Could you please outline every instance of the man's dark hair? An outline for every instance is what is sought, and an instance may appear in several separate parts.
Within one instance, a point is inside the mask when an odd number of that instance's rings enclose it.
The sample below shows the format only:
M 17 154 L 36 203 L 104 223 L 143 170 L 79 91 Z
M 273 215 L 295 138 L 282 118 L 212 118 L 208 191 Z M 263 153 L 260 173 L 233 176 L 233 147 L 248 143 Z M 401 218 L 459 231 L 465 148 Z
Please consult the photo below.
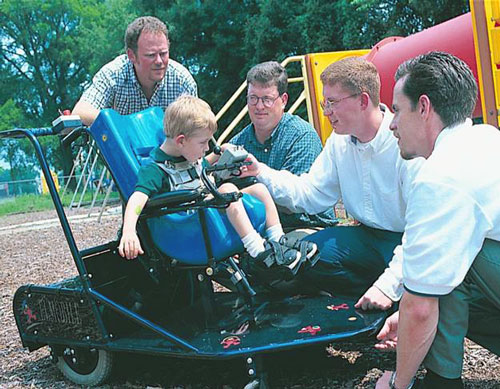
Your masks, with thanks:
M 168 41 L 168 30 L 166 26 L 162 21 L 155 17 L 149 16 L 144 16 L 136 19 L 128 25 L 126 30 L 124 39 L 125 43 L 125 49 L 132 49 L 136 54 L 138 40 L 140 35 L 143 31 L 155 33 L 163 33 Z
M 435 51 L 415 57 L 403 63 L 398 67 L 395 77 L 396 82 L 404 77 L 403 92 L 409 99 L 412 105 L 412 109 L 416 108 L 420 96 L 425 95 L 430 99 L 434 109 L 438 114 L 445 126 L 451 126 L 462 122 L 467 118 L 471 117 L 477 100 L 478 90 L 477 83 L 471 70 L 465 62 L 448 53 Z
M 258 64 L 251 68 L 247 74 L 247 84 L 253 84 L 257 83 L 265 86 L 269 86 L 276 85 L 279 95 L 281 95 L 287 91 L 288 83 L 288 77 L 286 69 L 277 62 L 273 61 L 269 61 Z

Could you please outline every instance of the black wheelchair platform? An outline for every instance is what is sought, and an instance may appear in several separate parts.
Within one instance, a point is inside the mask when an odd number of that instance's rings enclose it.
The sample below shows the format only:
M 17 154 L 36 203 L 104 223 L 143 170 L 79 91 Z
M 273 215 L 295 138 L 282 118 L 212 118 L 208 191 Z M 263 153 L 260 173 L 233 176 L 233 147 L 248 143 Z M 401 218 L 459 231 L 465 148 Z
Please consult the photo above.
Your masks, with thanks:
M 363 335 L 367 337 L 379 328 L 387 315 L 383 312 L 364 312 L 353 308 L 354 301 L 325 296 L 295 296 L 283 298 L 271 298 L 267 295 L 262 296 L 250 306 L 239 296 L 228 293 L 218 293 L 213 302 L 216 306 L 213 314 L 216 316 L 208 319 L 200 313 L 203 308 L 201 303 L 173 312 L 158 323 L 165 329 L 193 347 L 191 353 L 183 350 L 146 329 L 141 329 L 125 337 L 115 340 L 109 344 L 110 348 L 126 351 L 173 355 L 180 354 L 181 357 L 218 358 L 230 357 L 282 350 L 319 343 L 326 343 Z

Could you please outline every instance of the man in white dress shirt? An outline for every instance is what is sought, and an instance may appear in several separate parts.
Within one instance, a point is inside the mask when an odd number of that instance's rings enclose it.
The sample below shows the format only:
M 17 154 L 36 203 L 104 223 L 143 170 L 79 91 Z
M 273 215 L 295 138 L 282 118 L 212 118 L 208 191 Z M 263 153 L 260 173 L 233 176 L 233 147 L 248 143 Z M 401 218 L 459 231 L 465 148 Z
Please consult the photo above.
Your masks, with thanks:
M 381 343 L 378 348 L 391 348 L 397 340 L 397 370 L 391 374 L 387 373 L 377 383 L 377 388 L 462 388 L 463 341 L 467 331 L 469 315 L 469 302 L 475 289 L 479 289 L 496 310 L 497 323 L 491 315 L 489 319 L 491 329 L 498 332 L 500 307 L 500 155 L 500 132 L 491 125 L 473 125 L 470 118 L 477 100 L 477 84 L 471 71 L 463 61 L 447 53 L 431 52 L 403 63 L 396 72 L 393 105 L 395 114 L 391 126 L 405 160 L 423 156 L 425 160 L 411 187 L 406 214 L 407 223 L 403 240 L 403 279 L 405 291 L 400 304 L 399 312 L 389 318 L 379 336 Z M 423 360 L 427 369 L 427 375 L 422 383 L 415 383 L 414 376 Z
M 366 60 L 352 57 L 330 64 L 321 75 L 323 94 L 322 108 L 333 127 L 333 133 L 308 173 L 297 176 L 285 171 L 276 171 L 252 158 L 253 163 L 244 174 L 254 175 L 267 186 L 276 203 L 295 212 L 319 213 L 333 206 L 341 199 L 347 212 L 360 222 L 360 226 L 327 228 L 311 235 L 307 239 L 317 243 L 321 254 L 320 262 L 304 274 L 304 282 L 338 294 L 360 296 L 357 306 L 364 309 L 371 308 L 387 309 L 402 295 L 400 245 L 405 223 L 406 200 L 409 186 L 419 167 L 421 160 L 406 161 L 401 158 L 396 140 L 388 128 L 393 116 L 386 106 L 380 103 L 380 78 L 374 65 Z

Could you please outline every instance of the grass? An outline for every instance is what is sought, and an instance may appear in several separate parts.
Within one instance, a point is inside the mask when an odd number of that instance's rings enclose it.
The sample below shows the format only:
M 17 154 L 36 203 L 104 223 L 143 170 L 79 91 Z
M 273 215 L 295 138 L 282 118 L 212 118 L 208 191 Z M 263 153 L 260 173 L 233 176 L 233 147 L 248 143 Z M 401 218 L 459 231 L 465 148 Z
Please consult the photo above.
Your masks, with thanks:
M 11 214 L 32 212 L 50 210 L 54 208 L 54 204 L 50 195 L 45 195 L 27 194 L 4 199 L 6 200 L 0 200 L 0 217 Z M 69 206 L 73 197 L 73 192 L 68 192 L 61 198 L 64 207 Z M 82 205 L 91 205 L 94 193 L 87 192 L 82 200 Z M 98 206 L 101 205 L 106 194 L 99 194 L 94 205 Z M 112 192 L 108 201 L 108 203 L 119 198 L 118 193 Z M 80 200 L 80 192 L 75 198 L 74 203 L 78 204 Z

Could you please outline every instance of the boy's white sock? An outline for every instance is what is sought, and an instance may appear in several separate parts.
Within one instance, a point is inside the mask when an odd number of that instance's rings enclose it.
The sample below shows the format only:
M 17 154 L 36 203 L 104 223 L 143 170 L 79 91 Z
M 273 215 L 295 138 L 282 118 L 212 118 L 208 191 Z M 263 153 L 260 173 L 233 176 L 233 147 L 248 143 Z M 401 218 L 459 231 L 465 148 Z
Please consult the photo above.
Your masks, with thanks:
M 256 231 L 252 231 L 244 237 L 242 238 L 242 242 L 246 250 L 253 258 L 257 257 L 260 253 L 265 251 L 264 244 L 264 240 Z
M 265 231 L 267 239 L 272 241 L 279 242 L 280 238 L 284 235 L 284 232 L 282 228 L 282 225 L 278 223 L 278 224 L 272 226 L 266 229 L 266 231 Z

